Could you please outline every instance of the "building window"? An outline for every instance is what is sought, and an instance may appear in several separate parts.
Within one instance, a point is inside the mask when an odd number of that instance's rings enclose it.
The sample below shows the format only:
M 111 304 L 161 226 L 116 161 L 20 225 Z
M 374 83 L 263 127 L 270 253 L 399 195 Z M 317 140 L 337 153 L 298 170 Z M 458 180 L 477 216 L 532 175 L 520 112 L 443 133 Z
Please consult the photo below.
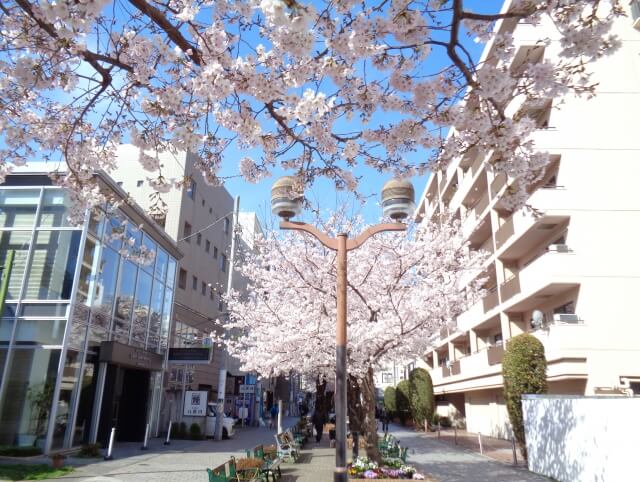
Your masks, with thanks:
M 218 257 L 218 248 L 214 246 L 213 255 L 214 259 L 217 259 Z
M 187 189 L 187 194 L 190 199 L 195 200 L 196 190 L 197 185 L 195 181 L 191 179 L 189 182 Z
M 209 240 L 205 240 L 205 249 L 206 253 L 209 253 L 210 251 L 210 242 Z
M 207 286 L 205 282 L 201 282 L 201 293 L 202 295 L 206 295 L 206 290 Z
M 209 294 L 210 299 L 213 300 L 214 300 L 214 290 L 212 289 L 210 289 Z
M 228 234 L 229 232 L 230 226 L 230 222 L 229 218 L 225 218 L 224 221 L 224 230 L 225 234 Z
M 136 184 L 137 187 L 139 187 L 143 186 L 143 180 L 138 180 Z
M 220 259 L 220 270 L 224 272 L 226 271 L 226 268 L 227 258 L 225 254 L 221 254 Z
M 198 286 L 198 280 L 197 276 L 192 276 L 192 288 L 193 290 L 197 290 Z
M 180 268 L 179 274 L 178 287 L 182 289 L 186 289 L 187 279 L 187 271 L 184 269 Z
M 186 222 L 184 224 L 183 235 L 183 239 L 188 242 L 190 242 L 190 237 L 192 233 L 192 227 L 190 223 Z
M 198 233 L 196 237 L 196 241 L 197 245 L 201 245 L 202 236 L 201 233 Z
M 555 308 L 554 307 L 553 313 L 556 314 L 575 314 L 575 305 L 573 301 L 572 301 Z
M 384 372 L 386 373 L 382 373 L 382 383 L 392 383 L 393 381 L 392 373 Z
M 202 207 L 205 207 L 205 202 L 204 197 L 201 202 Z

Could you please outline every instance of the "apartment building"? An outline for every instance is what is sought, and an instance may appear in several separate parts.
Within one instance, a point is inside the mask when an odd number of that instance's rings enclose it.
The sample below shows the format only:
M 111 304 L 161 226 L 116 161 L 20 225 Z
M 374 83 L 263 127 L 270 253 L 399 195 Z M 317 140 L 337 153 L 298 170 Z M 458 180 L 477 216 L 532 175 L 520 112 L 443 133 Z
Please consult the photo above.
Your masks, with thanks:
M 226 292 L 229 271 L 230 250 L 233 228 L 233 199 L 224 187 L 208 185 L 195 165 L 196 157 L 192 153 L 180 152 L 176 154 L 164 153 L 159 155 L 162 175 L 169 183 L 182 183 L 183 189 L 175 189 L 161 196 L 167 208 L 165 216 L 157 216 L 156 220 L 176 243 L 184 256 L 179 262 L 174 303 L 171 348 L 189 348 L 208 346 L 210 333 L 215 329 L 214 321 L 224 314 L 222 295 Z M 209 390 L 209 400 L 217 400 L 218 374 L 224 359 L 224 350 L 214 348 L 211 363 L 199 364 L 185 364 L 173 363 L 165 386 L 167 403 L 163 404 L 162 421 L 181 420 L 184 390 Z M 157 196 L 148 179 L 157 177 L 157 173 L 150 173 L 144 170 L 138 161 L 139 149 L 131 145 L 123 145 L 118 148 L 117 169 L 112 173 L 113 179 L 139 204 L 148 211 L 157 201 Z M 225 410 L 233 410 L 233 401 L 231 395 L 236 388 L 236 380 L 230 376 L 227 382 Z
M 508 438 L 510 431 L 503 395 L 502 360 L 504 347 L 513 336 L 529 331 L 545 344 L 550 394 L 591 394 L 620 393 L 626 387 L 640 394 L 640 330 L 637 295 L 640 291 L 640 258 L 637 254 L 637 240 L 640 233 L 640 196 L 637 189 L 640 176 L 640 140 L 637 117 L 640 107 L 640 9 L 634 1 L 627 17 L 619 19 L 613 29 L 622 41 L 621 49 L 591 65 L 598 92 L 594 99 L 567 97 L 560 106 L 553 98 L 542 108 L 523 105 L 510 105 L 511 113 L 519 109 L 539 122 L 539 129 L 534 136 L 537 147 L 553 154 L 542 180 L 530 189 L 529 207 L 512 212 L 501 205 L 500 198 L 513 180 L 494 175 L 487 165 L 492 153 L 474 151 L 454 161 L 445 171 L 432 175 L 418 204 L 417 220 L 436 221 L 445 209 L 457 215 L 472 248 L 490 252 L 485 271 L 487 295 L 458 317 L 456 329 L 444 329 L 425 358 L 434 382 L 439 414 L 466 420 L 467 431 Z M 501 31 L 512 31 L 518 48 L 512 68 L 519 62 L 539 60 L 557 55 L 559 47 L 553 25 L 534 25 L 505 20 L 495 26 Z M 490 43 L 481 58 L 489 66 L 495 64 Z M 536 43 L 545 37 L 552 39 L 548 46 Z

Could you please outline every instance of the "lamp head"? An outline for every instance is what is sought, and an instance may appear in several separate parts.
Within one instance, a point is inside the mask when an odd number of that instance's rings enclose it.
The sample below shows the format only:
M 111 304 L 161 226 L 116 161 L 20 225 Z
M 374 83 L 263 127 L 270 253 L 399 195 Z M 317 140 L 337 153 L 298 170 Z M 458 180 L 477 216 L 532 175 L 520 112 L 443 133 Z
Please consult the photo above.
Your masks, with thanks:
M 532 315 L 531 324 L 534 329 L 538 329 L 539 328 L 543 325 L 544 321 L 544 314 L 542 311 L 538 310 L 533 310 Z
M 272 212 L 282 218 L 287 220 L 295 216 L 300 213 L 302 205 L 302 196 L 295 189 L 296 181 L 294 177 L 290 176 L 285 176 L 280 178 L 272 185 L 271 194 L 271 206 Z
M 415 207 L 414 203 L 415 197 L 415 192 L 412 184 L 408 180 L 400 179 L 393 179 L 386 182 L 382 190 L 382 202 L 383 214 L 397 221 L 404 219 L 411 215 Z

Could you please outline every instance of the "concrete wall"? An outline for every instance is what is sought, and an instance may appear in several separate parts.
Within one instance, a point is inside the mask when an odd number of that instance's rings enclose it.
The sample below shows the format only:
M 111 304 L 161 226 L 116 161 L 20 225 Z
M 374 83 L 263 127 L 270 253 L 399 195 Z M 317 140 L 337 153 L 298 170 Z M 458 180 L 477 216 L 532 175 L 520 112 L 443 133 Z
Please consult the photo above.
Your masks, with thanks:
M 604 481 L 629 482 L 638 480 L 637 457 L 640 444 L 640 398 L 547 396 L 524 395 L 523 400 L 523 409 L 530 470 L 562 482 L 585 481 Z
M 474 433 L 480 433 L 488 436 L 507 439 L 511 438 L 511 429 L 502 389 L 492 389 L 467 392 L 465 394 L 465 407 L 467 431 Z

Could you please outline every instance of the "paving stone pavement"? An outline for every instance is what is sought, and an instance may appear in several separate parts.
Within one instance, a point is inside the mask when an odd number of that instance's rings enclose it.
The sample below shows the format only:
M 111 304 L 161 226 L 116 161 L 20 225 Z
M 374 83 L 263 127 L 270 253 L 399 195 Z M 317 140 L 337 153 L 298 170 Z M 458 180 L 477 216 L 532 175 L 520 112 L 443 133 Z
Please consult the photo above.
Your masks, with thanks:
M 135 481 L 168 482 L 172 481 L 207 482 L 206 468 L 221 464 L 232 455 L 239 457 L 244 456 L 244 449 L 260 444 L 273 444 L 275 430 L 266 428 L 240 428 L 233 439 L 220 442 L 210 441 L 172 441 L 171 446 L 164 446 L 161 439 L 152 440 L 148 452 L 141 452 L 138 444 L 119 444 L 114 451 L 114 460 L 107 461 L 70 458 L 68 462 L 84 464 L 74 472 L 64 477 L 51 480 L 81 482 L 121 482 Z M 391 432 L 400 440 L 402 445 L 409 447 L 409 463 L 418 467 L 420 471 L 434 477 L 440 482 L 549 482 L 547 478 L 536 475 L 522 468 L 518 468 L 494 461 L 459 447 L 444 443 L 407 428 L 391 425 Z M 298 462 L 294 464 L 284 464 L 282 468 L 283 476 L 280 482 L 332 482 L 335 459 L 335 449 L 330 448 L 326 433 L 320 443 L 310 440 L 306 445 Z M 286 419 L 285 426 L 293 425 L 295 418 Z

